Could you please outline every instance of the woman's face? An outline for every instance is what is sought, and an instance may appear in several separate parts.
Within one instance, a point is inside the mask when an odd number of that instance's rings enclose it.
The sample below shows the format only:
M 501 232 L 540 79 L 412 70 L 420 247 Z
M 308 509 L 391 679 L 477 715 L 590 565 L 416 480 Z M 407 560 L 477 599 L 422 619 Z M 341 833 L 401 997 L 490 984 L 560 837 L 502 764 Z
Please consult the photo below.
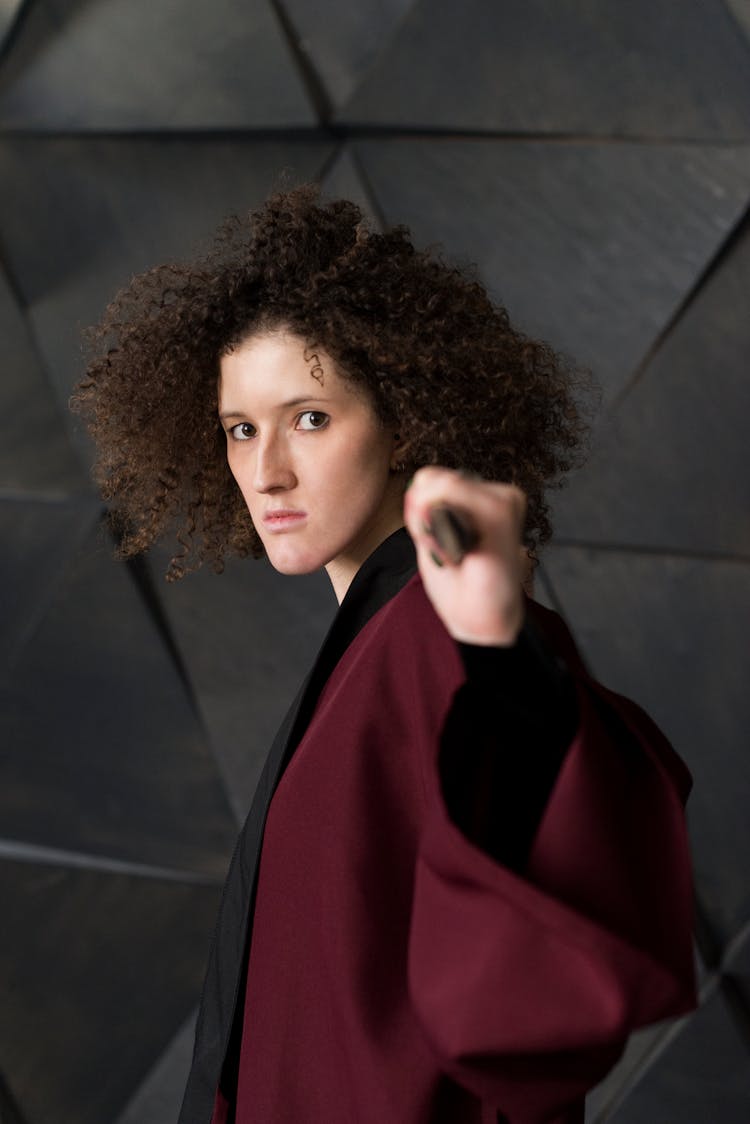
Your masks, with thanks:
M 325 567 L 340 601 L 361 563 L 391 533 L 403 524 L 403 490 L 400 478 L 390 471 L 395 445 L 394 434 L 381 424 L 365 394 L 338 374 L 330 357 L 318 348 L 314 353 L 299 337 L 281 330 L 252 336 L 221 360 L 219 384 L 219 414 L 227 436 L 227 460 L 273 567 L 285 574 L 303 574 Z

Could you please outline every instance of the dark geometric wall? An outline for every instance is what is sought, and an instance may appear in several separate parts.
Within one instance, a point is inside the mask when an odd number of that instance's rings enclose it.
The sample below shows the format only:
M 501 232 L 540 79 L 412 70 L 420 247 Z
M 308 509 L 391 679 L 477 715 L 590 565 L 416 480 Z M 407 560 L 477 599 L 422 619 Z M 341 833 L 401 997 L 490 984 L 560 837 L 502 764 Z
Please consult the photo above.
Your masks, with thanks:
M 331 193 L 355 196 L 378 222 L 407 222 L 420 243 L 441 242 L 450 256 L 472 261 L 517 322 L 590 366 L 601 382 L 603 403 L 590 462 L 555 499 L 557 536 L 543 557 L 538 594 L 567 615 L 596 674 L 647 706 L 695 773 L 690 812 L 697 889 L 701 1006 L 690 1018 L 636 1034 L 624 1062 L 590 1098 L 588 1120 L 621 1124 L 739 1124 L 750 1119 L 750 854 L 747 657 L 750 594 L 748 423 L 750 400 L 750 8 L 744 0 L 210 0 L 4 0 L 0 4 L 0 571 L 2 647 L 0 651 L 0 1120 L 8 1124 L 162 1124 L 175 1118 L 190 1049 L 191 1023 L 223 872 L 269 739 L 334 610 L 322 577 L 285 581 L 261 564 L 235 564 L 220 578 L 200 573 L 173 587 L 163 583 L 164 555 L 131 564 L 115 563 L 87 471 L 89 449 L 65 404 L 81 369 L 80 332 L 135 270 L 192 251 L 226 213 L 254 206 L 284 180 L 320 179 Z

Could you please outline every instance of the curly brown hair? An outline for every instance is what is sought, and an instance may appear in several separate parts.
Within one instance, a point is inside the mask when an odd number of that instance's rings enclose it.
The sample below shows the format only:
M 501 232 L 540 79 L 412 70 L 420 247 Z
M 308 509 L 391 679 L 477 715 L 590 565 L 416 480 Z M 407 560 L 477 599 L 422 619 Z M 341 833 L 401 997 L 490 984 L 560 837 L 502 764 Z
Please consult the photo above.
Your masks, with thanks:
M 441 464 L 521 486 L 528 498 L 524 540 L 532 557 L 551 532 L 545 490 L 573 466 L 586 424 L 579 393 L 586 379 L 545 344 L 531 340 L 511 327 L 506 310 L 494 304 L 472 270 L 448 264 L 436 252 L 416 250 L 403 225 L 379 233 L 370 229 L 357 205 L 345 200 L 322 202 L 317 187 L 309 185 L 272 195 L 256 212 L 225 222 L 208 254 L 193 263 L 160 265 L 134 278 L 107 308 L 100 323 L 86 333 L 92 357 L 70 404 L 84 415 L 99 450 L 94 473 L 111 508 L 122 557 L 139 553 L 172 527 L 180 544 L 166 575 L 172 580 L 206 562 L 219 572 L 227 554 L 262 556 L 263 547 L 227 465 L 225 437 L 217 418 L 217 382 L 220 358 L 253 333 L 282 327 L 329 353 L 341 374 L 367 389 L 378 416 L 407 439 L 406 475 L 425 464 Z

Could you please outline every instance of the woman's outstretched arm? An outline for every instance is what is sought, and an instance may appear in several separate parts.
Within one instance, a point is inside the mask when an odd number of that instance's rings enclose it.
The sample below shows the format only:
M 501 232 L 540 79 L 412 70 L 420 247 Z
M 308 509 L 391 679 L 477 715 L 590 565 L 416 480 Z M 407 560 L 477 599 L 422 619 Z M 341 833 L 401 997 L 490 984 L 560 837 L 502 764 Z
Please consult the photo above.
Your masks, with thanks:
M 435 789 L 418 859 L 410 944 L 410 991 L 426 1035 L 446 1071 L 516 1124 L 575 1120 L 583 1095 L 607 1073 L 635 1027 L 688 1011 L 694 1004 L 691 873 L 683 807 L 690 783 L 687 771 L 653 723 L 637 706 L 597 684 L 588 675 L 560 618 L 526 599 L 521 590 L 520 532 L 524 498 L 513 490 L 430 469 L 407 492 L 407 523 L 417 542 L 424 585 L 439 616 L 461 645 L 468 682 L 458 691 L 444 727 Z M 480 548 L 459 566 L 437 565 L 430 552 L 444 561 L 424 530 L 433 503 L 452 504 L 471 516 L 480 533 Z

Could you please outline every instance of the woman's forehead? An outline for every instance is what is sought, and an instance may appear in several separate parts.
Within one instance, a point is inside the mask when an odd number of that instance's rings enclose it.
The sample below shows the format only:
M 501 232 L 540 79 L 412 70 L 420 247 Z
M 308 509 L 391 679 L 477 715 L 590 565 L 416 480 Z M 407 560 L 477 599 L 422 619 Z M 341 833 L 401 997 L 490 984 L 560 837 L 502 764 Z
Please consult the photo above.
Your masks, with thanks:
M 221 357 L 218 384 L 220 413 L 232 412 L 232 402 L 257 402 L 259 406 L 283 406 L 303 400 L 329 400 L 357 397 L 359 388 L 348 379 L 341 376 L 332 357 L 321 347 L 311 344 L 290 332 L 261 332 L 251 336 Z

